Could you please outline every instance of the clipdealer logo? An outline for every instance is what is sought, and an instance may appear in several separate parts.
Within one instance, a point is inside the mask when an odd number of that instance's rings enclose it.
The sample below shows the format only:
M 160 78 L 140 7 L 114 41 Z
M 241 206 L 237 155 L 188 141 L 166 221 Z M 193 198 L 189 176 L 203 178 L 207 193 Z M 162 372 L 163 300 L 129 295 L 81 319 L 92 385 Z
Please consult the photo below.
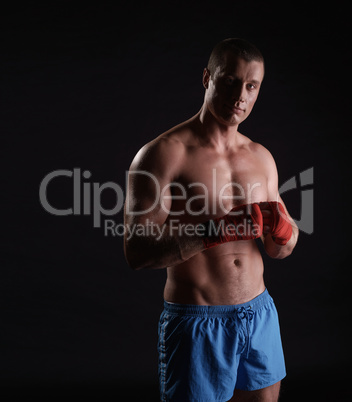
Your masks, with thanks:
M 47 174 L 42 180 L 39 186 L 39 201 L 46 212 L 57 216 L 78 215 L 93 215 L 93 228 L 100 228 L 102 223 L 102 217 L 117 215 L 124 208 L 125 198 L 123 188 L 117 183 L 110 181 L 103 183 L 84 181 L 89 179 L 93 176 L 87 169 L 82 172 L 79 167 L 72 170 L 56 170 Z M 224 215 L 228 212 L 224 205 L 224 199 L 230 199 L 225 190 L 231 187 L 236 188 L 238 194 L 230 197 L 234 200 L 242 200 L 247 204 L 252 203 L 252 192 L 262 183 L 248 184 L 246 189 L 237 183 L 228 183 L 220 189 L 217 195 L 212 190 L 211 197 L 207 187 L 201 182 L 191 183 L 187 186 L 183 186 L 179 183 L 171 183 L 161 189 L 157 178 L 147 171 L 126 171 L 126 183 L 129 174 L 139 174 L 150 178 L 155 183 L 156 195 L 153 205 L 144 211 L 130 211 L 127 201 L 125 213 L 139 215 L 152 211 L 158 204 L 170 215 L 180 215 L 186 213 L 195 216 L 201 213 L 207 214 L 211 212 L 211 205 L 213 209 L 217 202 L 224 211 Z M 311 167 L 299 173 L 299 180 L 295 175 L 282 184 L 279 189 L 280 195 L 293 190 L 300 191 L 301 201 L 301 214 L 300 219 L 294 219 L 299 229 L 308 234 L 312 234 L 314 229 L 314 201 L 313 197 L 314 169 Z M 116 222 L 112 219 L 104 219 L 104 234 L 114 236 L 149 235 L 153 233 L 160 237 L 165 229 L 162 225 L 156 229 L 151 221 L 146 225 L 137 224 L 135 228 L 130 225 Z M 68 191 L 73 191 L 73 206 L 63 209 L 55 208 L 55 200 L 48 200 L 47 188 L 54 185 L 57 177 L 68 177 L 71 181 L 71 189 L 68 181 Z M 174 212 L 167 209 L 164 202 L 166 190 L 170 190 L 174 186 L 182 193 L 176 197 L 185 201 L 185 211 Z M 198 187 L 202 190 L 203 196 L 198 195 L 193 198 L 204 199 L 204 209 L 192 211 L 190 199 L 187 194 L 188 189 Z M 102 203 L 102 193 L 108 189 L 114 191 L 116 196 L 116 202 L 112 209 L 103 208 Z M 216 169 L 213 169 L 213 189 L 216 188 Z M 186 226 L 190 231 L 189 225 L 179 224 L 178 230 Z M 175 229 L 177 220 L 173 220 L 173 229 Z M 168 199 L 173 197 L 168 195 Z
M 101 225 L 101 215 L 108 216 L 116 215 L 123 208 L 124 198 L 124 194 L 120 185 L 111 181 L 103 184 L 86 182 L 83 182 L 83 213 L 81 208 L 82 190 L 82 185 L 81 168 L 74 168 L 73 171 L 67 170 L 56 170 L 46 175 L 40 184 L 39 191 L 39 196 L 40 202 L 44 209 L 51 214 L 59 216 L 74 215 L 89 215 L 93 214 L 93 226 L 98 229 Z M 72 178 L 73 190 L 73 207 L 63 209 L 59 209 L 50 203 L 47 197 L 47 188 L 49 184 L 54 185 L 53 183 L 54 179 L 62 176 Z M 102 192 L 107 189 L 112 189 L 116 194 L 116 205 L 111 209 L 107 209 L 103 208 L 101 201 Z M 85 170 L 82 174 L 83 178 L 88 179 L 91 177 L 91 171 Z M 93 192 L 93 201 L 91 198 L 91 192 Z
M 312 187 L 314 183 L 314 169 L 315 168 L 311 167 L 299 173 L 299 179 L 295 176 L 292 177 L 285 182 L 280 186 L 279 191 L 280 196 L 285 193 L 294 190 L 299 190 L 301 198 L 301 214 L 300 219 L 294 219 L 295 222 L 300 230 L 307 234 L 312 234 L 314 230 L 314 191 Z

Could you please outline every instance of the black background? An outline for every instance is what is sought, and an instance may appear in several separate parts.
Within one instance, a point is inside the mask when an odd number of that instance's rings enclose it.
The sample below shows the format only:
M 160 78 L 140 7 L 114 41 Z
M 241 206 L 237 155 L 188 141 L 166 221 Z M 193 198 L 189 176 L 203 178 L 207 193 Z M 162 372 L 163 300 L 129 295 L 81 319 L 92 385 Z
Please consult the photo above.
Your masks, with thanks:
M 81 183 L 118 183 L 125 193 L 125 173 L 139 148 L 157 135 L 195 114 L 203 102 L 202 72 L 213 46 L 226 37 L 242 37 L 256 44 L 265 56 L 266 75 L 258 101 L 249 119 L 241 125 L 240 131 L 267 147 L 277 162 L 280 184 L 310 167 L 314 169 L 314 234 L 302 233 L 293 255 L 283 261 L 272 260 L 264 255 L 266 284 L 275 300 L 279 313 L 288 374 L 282 385 L 282 401 L 342 401 L 352 394 L 348 391 L 349 329 L 349 244 L 347 191 L 349 186 L 349 119 L 350 50 L 346 8 L 340 3 L 311 6 L 294 2 L 193 2 L 131 3 L 76 4 L 71 2 L 53 2 L 16 6 L 2 14 L 1 150 L 2 172 L 5 179 L 1 194 L 2 213 L 1 292 L 1 391 L 1 395 L 44 396 L 49 400 L 60 394 L 107 399 L 111 396 L 118 400 L 158 400 L 157 369 L 157 324 L 162 305 L 165 270 L 133 272 L 124 261 L 121 236 L 105 236 L 103 227 L 93 228 L 93 215 L 55 216 L 45 211 L 39 201 L 39 185 L 47 174 L 59 169 L 89 171 L 92 176 Z M 56 208 L 70 208 L 73 203 L 73 178 L 63 177 L 53 180 L 48 187 L 48 199 Z M 282 196 L 293 218 L 300 218 L 300 193 L 298 189 Z M 103 207 L 112 208 L 116 202 L 114 191 L 106 190 L 102 197 Z M 123 223 L 120 212 L 112 217 L 101 217 Z

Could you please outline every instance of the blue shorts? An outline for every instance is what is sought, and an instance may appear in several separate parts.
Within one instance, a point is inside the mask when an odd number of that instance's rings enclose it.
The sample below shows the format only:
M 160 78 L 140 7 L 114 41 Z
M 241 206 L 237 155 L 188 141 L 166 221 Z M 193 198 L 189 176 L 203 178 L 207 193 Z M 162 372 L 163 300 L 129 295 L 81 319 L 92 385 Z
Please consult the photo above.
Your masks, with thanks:
M 257 390 L 271 385 L 281 380 L 286 374 L 284 358 L 281 341 L 277 311 L 273 300 L 266 289 L 264 292 L 252 300 L 243 304 L 234 305 L 214 306 L 175 304 L 164 301 L 164 310 L 161 315 L 159 323 L 159 339 L 158 343 L 159 361 L 159 376 L 161 401 L 182 402 L 205 402 L 228 401 L 232 396 L 235 388 L 243 390 Z

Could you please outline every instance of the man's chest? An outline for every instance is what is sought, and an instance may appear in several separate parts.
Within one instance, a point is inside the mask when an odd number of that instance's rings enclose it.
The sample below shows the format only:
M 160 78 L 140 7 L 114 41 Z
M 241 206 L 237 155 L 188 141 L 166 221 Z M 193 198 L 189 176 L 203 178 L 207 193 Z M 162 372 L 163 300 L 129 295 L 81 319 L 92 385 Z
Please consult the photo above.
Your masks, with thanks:
M 211 217 L 220 216 L 224 215 L 235 206 L 245 204 L 263 201 L 267 199 L 267 179 L 265 168 L 260 161 L 252 155 L 244 153 L 232 155 L 229 157 L 220 157 L 216 155 L 208 154 L 195 154 L 186 160 L 184 164 L 176 185 L 172 189 L 172 193 L 174 197 L 172 209 L 179 211 L 183 209 L 188 217 L 194 216 L 195 218 L 204 215 Z

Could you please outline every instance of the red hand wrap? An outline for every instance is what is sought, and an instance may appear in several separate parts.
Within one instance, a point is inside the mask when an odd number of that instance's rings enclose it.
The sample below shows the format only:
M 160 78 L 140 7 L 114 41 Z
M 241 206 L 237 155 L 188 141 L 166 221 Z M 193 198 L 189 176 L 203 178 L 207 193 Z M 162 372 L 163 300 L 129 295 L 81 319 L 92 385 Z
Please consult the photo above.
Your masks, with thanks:
M 232 241 L 257 239 L 262 235 L 263 223 L 263 219 L 261 211 L 258 204 L 248 204 L 246 205 L 241 205 L 232 209 L 228 214 L 223 217 L 206 222 L 204 225 L 206 229 L 205 235 L 203 238 L 203 242 L 206 248 L 210 248 L 220 244 Z
M 272 211 L 272 218 L 264 218 L 264 225 L 270 226 L 270 232 L 275 242 L 280 245 L 285 245 L 290 239 L 292 235 L 292 227 L 288 217 L 281 203 L 272 201 L 267 203 Z

